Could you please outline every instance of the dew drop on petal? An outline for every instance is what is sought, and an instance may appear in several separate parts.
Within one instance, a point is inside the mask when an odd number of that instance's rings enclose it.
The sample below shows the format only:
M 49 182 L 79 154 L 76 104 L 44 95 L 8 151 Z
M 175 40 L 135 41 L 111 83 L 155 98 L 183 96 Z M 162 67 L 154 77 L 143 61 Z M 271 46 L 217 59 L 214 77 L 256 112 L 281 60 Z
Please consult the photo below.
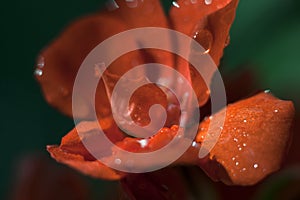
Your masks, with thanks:
M 278 110 L 276 109 L 273 111 L 276 113 L 278 113 Z
M 40 69 L 35 69 L 34 71 L 34 75 L 38 76 L 42 76 L 43 75 L 43 71 Z
M 210 5 L 212 2 L 212 0 L 204 0 L 204 1 L 206 5 Z
M 141 147 L 144 148 L 148 145 L 148 140 L 146 139 L 141 139 L 143 140 L 138 140 L 138 143 L 140 143 Z
M 225 47 L 227 47 L 229 45 L 230 41 L 230 35 L 228 35 L 225 41 Z
M 192 147 L 198 147 L 198 143 L 195 141 L 192 142 Z
M 235 165 L 238 166 L 239 164 L 239 162 L 236 162 Z
M 180 8 L 179 4 L 175 1 L 173 1 L 172 4 L 174 6 L 177 8 Z
M 255 169 L 258 168 L 258 164 L 254 164 L 253 166 Z
M 271 92 L 270 89 L 268 89 L 263 92 L 265 93 L 270 93 Z
M 245 119 L 242 121 L 246 123 L 248 121 Z
M 212 45 L 213 41 L 213 37 L 212 33 L 208 30 L 207 29 L 197 30 L 197 28 L 193 36 L 193 38 L 204 48 L 204 52 L 200 52 L 198 53 L 204 54 L 206 54 L 210 52 Z M 193 45 L 192 48 L 192 52 L 194 49 L 194 52 L 197 51 L 196 48 L 195 46 L 193 50 Z M 197 53 L 199 52 L 195 52 Z
M 119 6 L 116 2 L 115 0 L 109 0 L 106 4 L 107 9 L 110 11 L 111 11 L 115 10 L 119 8 Z
M 39 56 L 39 58 L 37 60 L 37 65 L 36 63 L 37 67 L 42 68 L 43 68 L 45 64 L 44 59 L 44 57 L 43 56 Z

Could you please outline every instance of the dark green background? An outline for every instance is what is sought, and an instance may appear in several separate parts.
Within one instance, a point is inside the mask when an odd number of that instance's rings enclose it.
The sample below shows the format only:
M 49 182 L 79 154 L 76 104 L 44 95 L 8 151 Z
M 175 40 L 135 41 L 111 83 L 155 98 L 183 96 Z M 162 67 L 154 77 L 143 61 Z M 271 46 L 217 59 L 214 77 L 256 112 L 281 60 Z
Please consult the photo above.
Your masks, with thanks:
M 78 17 L 99 10 L 102 1 L 98 0 L 85 1 L 81 0 L 66 1 L 60 0 L 45 0 L 41 1 L 33 0 L 17 0 L 1 3 L 0 21 L 1 33 L 0 41 L 1 51 L 1 76 L 0 80 L 1 96 L 1 109 L 0 132 L 1 136 L 0 179 L 1 194 L 9 193 L 14 182 L 15 170 L 20 158 L 31 153 L 39 152 L 46 155 L 45 145 L 59 143 L 61 137 L 74 126 L 72 120 L 65 117 L 45 103 L 42 96 L 38 85 L 33 77 L 33 69 L 38 52 L 61 32 L 66 25 Z M 249 66 L 258 78 L 258 83 L 262 89 L 270 88 L 274 94 L 285 99 L 292 99 L 299 108 L 300 102 L 300 82 L 299 78 L 300 70 L 300 21 L 300 0 L 241 0 L 237 12 L 237 16 L 231 32 L 231 44 L 226 48 L 222 69 L 225 74 L 237 73 L 244 66 Z M 87 178 L 91 185 L 108 186 L 102 181 L 92 181 Z M 104 190 L 96 191 L 101 195 Z

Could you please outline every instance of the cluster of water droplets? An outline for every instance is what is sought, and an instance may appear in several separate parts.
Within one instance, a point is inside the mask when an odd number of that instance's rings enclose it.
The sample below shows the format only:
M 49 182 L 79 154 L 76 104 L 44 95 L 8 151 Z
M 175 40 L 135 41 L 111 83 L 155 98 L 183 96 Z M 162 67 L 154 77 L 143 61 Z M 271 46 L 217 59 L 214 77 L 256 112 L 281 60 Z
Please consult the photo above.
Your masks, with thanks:
M 43 69 L 45 65 L 44 57 L 43 56 L 39 56 L 36 63 L 36 67 L 34 71 L 34 75 L 37 76 L 42 76 L 43 74 Z

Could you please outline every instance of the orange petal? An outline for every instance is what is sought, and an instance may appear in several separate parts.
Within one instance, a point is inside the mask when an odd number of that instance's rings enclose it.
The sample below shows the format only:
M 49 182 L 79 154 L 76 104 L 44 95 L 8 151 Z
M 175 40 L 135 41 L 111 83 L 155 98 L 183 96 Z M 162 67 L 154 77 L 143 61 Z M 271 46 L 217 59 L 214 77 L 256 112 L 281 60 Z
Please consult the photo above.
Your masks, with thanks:
M 228 106 L 226 112 L 226 119 L 220 136 L 216 144 L 210 152 L 209 156 L 200 162 L 200 166 L 214 179 L 221 180 L 227 184 L 242 185 L 253 185 L 274 171 L 278 170 L 287 152 L 290 139 L 290 129 L 294 115 L 294 108 L 292 102 L 280 100 L 267 93 L 261 93 L 252 97 Z M 197 136 L 197 142 L 202 142 L 206 135 L 210 120 L 209 118 L 200 124 L 199 132 Z M 221 116 L 219 112 L 212 117 L 217 119 Z
M 178 6 L 173 7 L 170 12 L 170 16 L 173 25 L 175 29 L 190 36 L 195 38 L 205 49 L 207 49 L 217 65 L 219 65 L 219 61 L 222 56 L 223 52 L 223 48 L 227 45 L 228 40 L 229 30 L 235 16 L 235 11 L 237 7 L 238 0 L 218 0 L 206 1 L 202 0 L 194 1 L 178 0 L 177 2 Z
M 93 161 L 86 161 L 82 155 L 69 153 L 63 150 L 59 147 L 57 146 L 47 146 L 47 150 L 56 161 L 59 162 L 63 163 L 87 175 L 89 175 L 93 177 L 98 178 L 110 180 L 117 180 L 123 177 L 123 174 L 120 173 L 112 169 L 101 163 L 97 160 Z
M 223 50 L 229 41 L 229 31 L 235 15 L 235 11 L 239 0 L 213 0 L 206 4 L 204 0 L 192 1 L 182 0 L 178 0 L 176 6 L 172 7 L 170 11 L 170 19 L 174 29 L 194 38 L 210 55 L 218 67 L 218 65 L 223 54 Z M 196 70 L 191 67 L 190 70 L 192 84 L 197 95 L 200 106 L 204 105 L 207 101 L 209 97 L 208 89 L 201 76 Z M 176 64 L 178 69 L 185 69 L 189 68 L 189 64 L 181 59 L 178 59 Z
M 80 171 L 85 174 L 98 178 L 114 180 L 116 179 L 120 179 L 124 174 L 116 171 L 108 167 L 97 160 L 93 157 L 83 144 L 81 139 L 78 134 L 77 129 L 80 129 L 82 133 L 86 133 L 87 135 L 91 131 L 98 128 L 98 122 L 81 122 L 75 128 L 62 138 L 61 145 L 59 146 L 54 145 L 52 146 L 47 146 L 47 149 L 50 153 L 52 157 L 56 160 Z M 123 134 L 119 130 L 113 123 L 112 125 L 112 120 L 108 118 L 100 121 L 100 124 L 109 139 L 113 142 L 119 141 L 124 138 Z M 105 151 L 106 149 L 101 148 L 101 144 L 99 144 L 99 151 Z
M 163 128 L 157 133 L 153 136 L 147 139 L 134 138 L 130 138 L 128 137 L 123 140 L 120 142 L 116 143 L 117 146 L 127 151 L 136 153 L 149 152 L 157 150 L 163 147 L 169 143 L 177 133 L 178 131 L 178 126 L 175 125 L 170 128 Z M 147 140 L 146 144 L 141 144 L 141 140 Z
M 67 28 L 57 40 L 56 40 L 41 53 L 41 59 L 43 59 L 44 63 L 42 68 L 43 72 L 40 76 L 35 76 L 41 85 L 45 97 L 48 103 L 59 109 L 62 112 L 72 117 L 72 90 L 77 71 L 83 60 L 92 49 L 98 44 L 107 38 L 126 29 L 126 26 L 116 19 L 108 17 L 104 15 L 93 15 L 81 19 Z M 101 90 L 103 90 L 102 95 L 104 99 L 106 96 L 103 85 L 100 85 Z M 108 24 L 112 24 L 104 29 L 103 27 Z
M 130 2 L 121 1 L 117 1 L 119 8 L 113 11 L 105 11 L 100 14 L 92 15 L 79 20 L 67 28 L 57 40 L 56 40 L 43 51 L 40 56 L 35 73 L 37 79 L 40 83 L 46 100 L 52 105 L 67 115 L 72 116 L 72 90 L 77 71 L 83 60 L 94 47 L 109 37 L 126 30 L 139 27 L 148 26 L 167 27 L 167 21 L 161 8 L 159 0 L 151 1 L 138 1 L 138 6 L 134 8 L 125 4 Z M 171 66 L 173 62 L 171 54 L 158 50 L 147 50 L 147 52 L 135 51 L 122 56 L 113 63 L 109 69 L 112 74 L 119 75 L 136 65 L 141 64 L 150 59 Z M 102 100 L 101 104 L 104 106 L 97 107 L 97 111 L 106 116 L 110 113 L 108 108 L 109 104 L 106 92 L 104 88 L 103 82 L 100 82 L 97 95 Z M 87 117 L 91 110 L 90 99 L 77 100 L 82 109 L 81 116 L 74 116 L 81 118 Z M 113 44 L 112 50 L 117 47 L 124 44 Z M 109 54 L 109 50 L 105 53 Z

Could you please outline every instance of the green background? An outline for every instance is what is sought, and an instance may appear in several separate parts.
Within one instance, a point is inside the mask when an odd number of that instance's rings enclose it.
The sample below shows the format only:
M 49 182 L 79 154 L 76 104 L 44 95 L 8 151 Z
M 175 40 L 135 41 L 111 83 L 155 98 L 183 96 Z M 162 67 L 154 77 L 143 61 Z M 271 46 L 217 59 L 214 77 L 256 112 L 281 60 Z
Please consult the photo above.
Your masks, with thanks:
M 6 195 L 11 192 L 15 182 L 16 170 L 22 157 L 34 153 L 47 154 L 44 147 L 48 144 L 56 144 L 60 142 L 61 137 L 73 127 L 73 121 L 65 117 L 45 103 L 38 85 L 33 76 L 33 69 L 38 52 L 61 32 L 65 26 L 80 16 L 99 10 L 102 1 L 98 0 L 85 1 L 81 0 L 66 1 L 56 0 L 45 0 L 41 1 L 33 0 L 16 0 L 1 3 L 0 21 L 1 29 L 0 45 L 1 49 L 1 58 L 0 62 L 1 68 L 0 78 L 1 98 L 1 107 L 0 133 L 2 138 L 0 148 L 0 189 L 0 194 Z M 231 31 L 231 43 L 226 49 L 223 61 L 222 72 L 226 75 L 233 74 L 245 68 L 251 69 L 257 78 L 257 83 L 261 89 L 270 89 L 276 95 L 284 99 L 292 99 L 298 108 L 300 104 L 300 82 L 299 78 L 300 70 L 300 11 L 300 0 L 266 0 L 262 1 L 256 0 L 241 0 L 237 12 L 236 19 Z M 83 178 L 93 187 L 103 188 L 94 192 L 99 196 L 104 194 L 110 185 L 103 181 L 96 181 L 89 178 Z

